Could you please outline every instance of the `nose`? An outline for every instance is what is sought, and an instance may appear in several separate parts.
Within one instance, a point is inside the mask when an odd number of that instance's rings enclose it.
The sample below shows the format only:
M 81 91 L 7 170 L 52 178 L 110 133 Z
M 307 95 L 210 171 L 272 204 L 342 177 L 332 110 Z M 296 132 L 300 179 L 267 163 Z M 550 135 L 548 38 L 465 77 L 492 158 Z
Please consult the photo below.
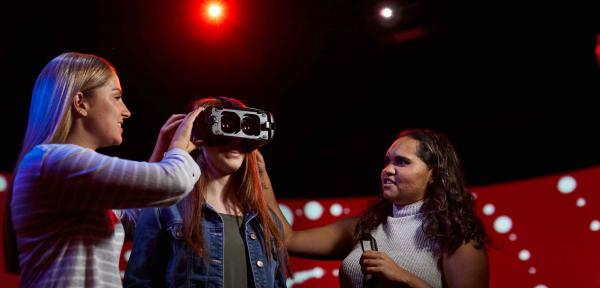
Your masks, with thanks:
M 131 113 L 128 109 L 126 105 L 123 103 L 122 115 L 124 118 L 125 119 L 131 117 Z
M 382 175 L 386 176 L 393 175 L 395 174 L 395 170 L 393 166 L 394 165 L 388 164 L 386 165 L 385 165 L 382 171 Z

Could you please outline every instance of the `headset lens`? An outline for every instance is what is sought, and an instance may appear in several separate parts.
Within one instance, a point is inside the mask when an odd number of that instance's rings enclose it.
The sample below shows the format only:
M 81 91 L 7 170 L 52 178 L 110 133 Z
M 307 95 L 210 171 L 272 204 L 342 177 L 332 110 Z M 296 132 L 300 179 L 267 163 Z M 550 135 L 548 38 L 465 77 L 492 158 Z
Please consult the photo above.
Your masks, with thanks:
M 240 131 L 240 120 L 236 113 L 228 112 L 223 112 L 221 116 L 221 130 L 226 133 L 233 134 L 234 134 Z
M 259 136 L 261 131 L 260 120 L 256 115 L 246 115 L 243 119 L 241 124 L 242 130 L 246 135 Z

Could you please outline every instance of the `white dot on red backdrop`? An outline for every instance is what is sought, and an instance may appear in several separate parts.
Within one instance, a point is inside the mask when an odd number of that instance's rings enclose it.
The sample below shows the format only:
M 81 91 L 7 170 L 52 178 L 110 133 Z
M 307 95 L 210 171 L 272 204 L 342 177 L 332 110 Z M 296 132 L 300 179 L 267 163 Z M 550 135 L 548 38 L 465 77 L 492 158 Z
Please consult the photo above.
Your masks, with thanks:
M 325 272 L 325 270 L 320 267 L 316 267 L 312 270 L 314 271 L 314 275 L 318 278 L 320 278 L 324 276 Z
M 315 201 L 310 201 L 305 204 L 304 209 L 304 213 L 306 217 L 310 220 L 315 220 L 319 219 L 322 215 L 324 210 L 322 205 L 319 202 Z
M 292 287 L 296 284 L 300 284 L 308 280 L 313 279 L 318 279 L 323 277 L 325 272 L 323 268 L 317 266 L 309 270 L 305 270 L 299 271 L 293 273 L 292 277 L 288 277 L 286 281 L 286 286 L 291 288 Z
M 503 234 L 509 232 L 512 228 L 513 223 L 512 222 L 511 218 L 507 216 L 499 216 L 494 222 L 493 224 L 495 231 L 501 234 Z
M 524 249 L 519 252 L 518 257 L 521 261 L 526 261 L 530 259 L 531 255 L 531 254 L 528 250 Z
M 530 267 L 528 270 L 528 273 L 531 274 L 535 274 L 537 271 L 538 270 L 534 267 Z
M 338 277 L 339 275 L 339 269 L 334 269 L 332 270 L 332 274 L 334 277 Z
M 7 181 L 5 176 L 4 175 L 0 175 L 0 192 L 5 192 L 7 188 Z
M 337 203 L 335 203 L 331 205 L 329 210 L 331 215 L 336 217 L 341 215 L 343 211 L 343 209 L 341 205 Z
M 516 241 L 517 239 L 517 235 L 513 233 L 511 233 L 508 238 L 509 238 L 510 241 Z
M 348 208 L 344 208 L 343 211 L 344 214 L 349 214 L 350 213 L 350 209 Z
M 487 204 L 483 206 L 483 211 L 484 215 L 491 215 L 495 213 L 495 206 L 492 204 Z
M 303 213 L 302 209 L 296 209 L 295 212 L 296 216 L 302 216 L 303 214 Z
M 594 232 L 596 232 L 600 230 L 600 221 L 596 220 L 592 220 L 590 224 L 590 230 Z
M 539 284 L 533 287 L 536 288 L 547 288 L 549 287 L 543 284 Z
M 293 225 L 294 219 L 293 213 L 292 212 L 290 208 L 284 204 L 279 204 L 279 207 L 285 218 L 289 224 L 289 225 Z
M 564 176 L 559 179 L 559 180 L 557 184 L 557 188 L 559 192 L 563 194 L 567 194 L 572 193 L 575 189 L 577 185 L 576 179 L 571 176 Z
M 586 205 L 586 201 L 585 198 L 581 197 L 577 199 L 576 203 L 577 207 L 584 207 Z

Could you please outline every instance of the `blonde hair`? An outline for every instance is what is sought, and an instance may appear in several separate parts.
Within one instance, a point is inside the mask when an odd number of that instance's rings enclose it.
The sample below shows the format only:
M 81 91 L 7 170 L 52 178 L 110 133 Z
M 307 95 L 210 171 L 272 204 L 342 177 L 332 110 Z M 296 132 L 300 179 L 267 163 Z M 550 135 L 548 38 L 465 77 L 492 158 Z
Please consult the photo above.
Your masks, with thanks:
M 68 52 L 60 55 L 51 60 L 42 70 L 36 79 L 32 94 L 28 122 L 21 150 L 15 167 L 17 167 L 25 155 L 36 145 L 50 143 L 64 143 L 71 130 L 73 119 L 72 99 L 79 91 L 91 97 L 93 90 L 107 83 L 112 75 L 116 73 L 115 69 L 109 62 L 98 56 L 74 52 Z M 7 194 L 4 222 L 4 254 L 5 270 L 10 273 L 19 273 L 18 253 L 15 233 L 13 228 L 10 204 L 12 197 L 12 188 Z
M 116 73 L 115 69 L 109 62 L 98 56 L 73 52 L 68 52 L 60 55 L 51 60 L 43 69 L 37 78 L 33 90 L 28 121 L 22 147 L 17 163 L 36 145 L 48 143 L 64 143 L 71 129 L 73 118 L 72 99 L 79 91 L 89 96 L 91 91 L 107 83 L 112 75 Z

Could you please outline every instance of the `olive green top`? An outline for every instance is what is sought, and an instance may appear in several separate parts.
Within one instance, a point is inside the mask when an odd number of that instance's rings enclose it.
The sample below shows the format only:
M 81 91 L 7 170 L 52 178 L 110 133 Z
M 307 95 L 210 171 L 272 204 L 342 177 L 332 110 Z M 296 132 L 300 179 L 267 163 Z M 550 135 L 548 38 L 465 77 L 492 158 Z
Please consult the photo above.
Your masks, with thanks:
M 254 287 L 251 272 L 247 264 L 249 262 L 248 255 L 244 242 L 242 224 L 243 226 L 243 216 L 230 215 L 226 214 L 220 214 L 224 224 L 224 288 L 239 288 Z

